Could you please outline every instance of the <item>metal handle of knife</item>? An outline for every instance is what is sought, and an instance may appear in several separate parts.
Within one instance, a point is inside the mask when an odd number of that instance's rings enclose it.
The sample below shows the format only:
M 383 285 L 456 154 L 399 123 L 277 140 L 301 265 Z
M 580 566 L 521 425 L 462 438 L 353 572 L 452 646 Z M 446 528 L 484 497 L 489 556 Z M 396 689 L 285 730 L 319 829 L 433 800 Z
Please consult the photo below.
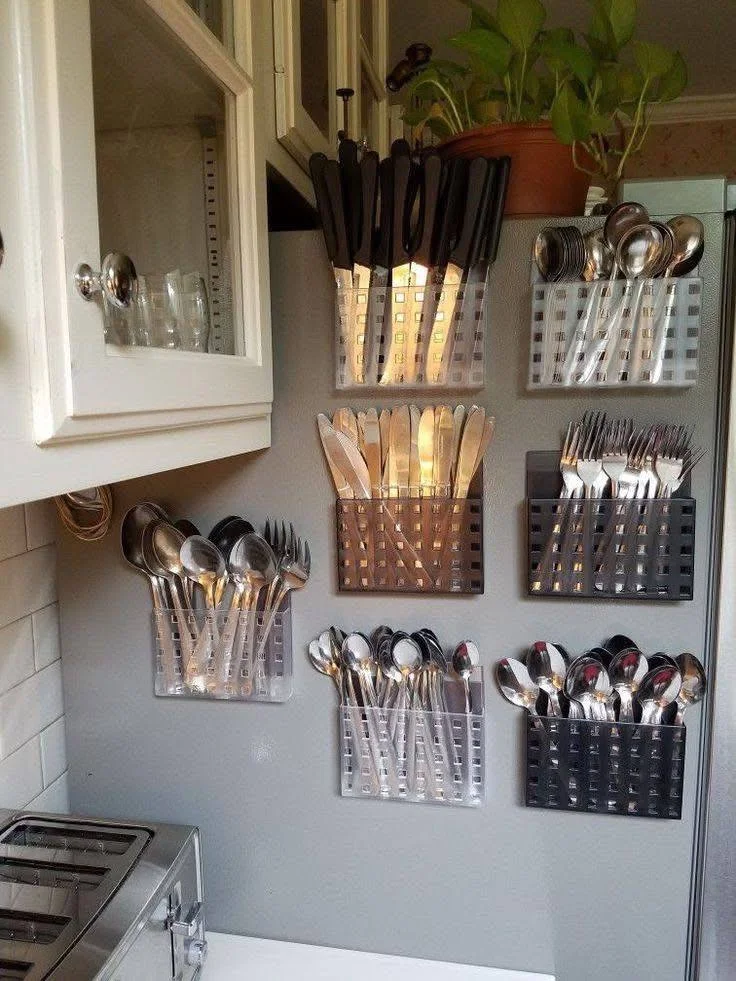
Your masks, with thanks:
M 466 159 L 456 158 L 446 164 L 445 188 L 441 206 L 433 259 L 434 263 L 430 286 L 433 296 L 432 321 L 426 324 L 425 377 L 428 382 L 435 383 L 440 381 L 444 350 L 453 327 L 452 316 L 454 305 L 454 295 L 444 289 L 444 271 L 447 264 L 456 230 L 462 217 L 462 207 L 467 181 L 469 163 Z
M 417 351 L 423 340 L 425 331 L 430 330 L 434 316 L 434 305 L 431 300 L 432 292 L 426 290 L 429 271 L 432 264 L 434 242 L 436 238 L 436 217 L 438 208 L 443 170 L 442 160 L 436 151 L 430 151 L 423 159 L 420 172 L 419 199 L 419 213 L 416 240 L 409 248 L 412 256 L 411 275 L 411 301 L 409 313 L 405 359 L 406 379 L 409 384 L 415 382 L 417 374 Z
M 410 257 L 407 247 L 407 206 L 411 168 L 411 158 L 409 154 L 393 152 L 400 141 L 396 141 L 392 150 L 393 174 L 393 193 L 391 247 L 390 265 L 392 273 L 390 338 L 384 360 L 383 384 L 397 383 L 403 376 L 403 364 L 404 338 L 407 326 L 406 318 L 410 268 Z

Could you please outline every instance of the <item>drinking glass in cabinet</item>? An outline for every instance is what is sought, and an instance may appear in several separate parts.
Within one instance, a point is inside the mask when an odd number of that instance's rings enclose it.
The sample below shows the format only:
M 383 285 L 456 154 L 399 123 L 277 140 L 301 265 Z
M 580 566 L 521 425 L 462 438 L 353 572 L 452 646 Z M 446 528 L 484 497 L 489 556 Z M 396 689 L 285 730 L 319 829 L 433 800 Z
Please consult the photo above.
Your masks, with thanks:
M 228 150 L 233 98 L 196 59 L 187 56 L 180 43 L 144 5 L 99 0 L 91 5 L 91 16 L 98 201 L 101 254 L 118 251 L 131 257 L 139 277 L 137 309 L 113 312 L 106 306 L 105 328 L 107 343 L 225 354 L 236 354 L 234 339 L 230 241 L 236 231 L 230 213 Z M 225 4 L 195 0 L 191 5 L 221 38 Z

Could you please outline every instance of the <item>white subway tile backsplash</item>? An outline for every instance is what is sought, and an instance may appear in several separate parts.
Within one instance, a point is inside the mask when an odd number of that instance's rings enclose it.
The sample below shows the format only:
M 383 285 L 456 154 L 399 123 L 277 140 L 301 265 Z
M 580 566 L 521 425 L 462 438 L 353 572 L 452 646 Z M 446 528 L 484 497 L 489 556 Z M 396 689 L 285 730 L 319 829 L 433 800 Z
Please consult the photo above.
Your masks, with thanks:
M 15 752 L 0 762 L 0 807 L 17 808 L 25 807 L 28 802 L 39 794 L 43 788 L 39 737 L 37 736 L 27 742 Z
M 57 779 L 67 768 L 67 761 L 65 731 L 65 719 L 63 716 L 41 732 L 40 738 L 43 786 L 47 787 Z
M 56 564 L 55 549 L 52 544 L 4 560 L 0 569 L 2 580 L 2 589 L 0 589 L 0 627 L 47 606 L 56 601 Z
M 63 715 L 63 699 L 60 662 L 57 661 L 20 684 L 4 695 L 0 697 L 0 758 L 4 758 L 24 743 Z
M 0 807 L 29 807 L 64 813 L 69 810 L 64 711 L 61 678 L 59 619 L 56 588 L 55 509 L 52 501 L 41 501 L 0 511 L 0 705 Z
M 32 675 L 36 669 L 34 658 L 34 645 L 32 623 L 31 618 L 26 617 L 0 629 L 0 695 Z
M 52 543 L 56 540 L 56 509 L 52 499 L 32 502 L 24 505 L 25 511 L 26 545 L 28 550 L 34 549 Z
M 19 554 L 26 550 L 26 537 L 24 513 L 23 505 L 12 507 L 0 510 L 0 561 Z
M 37 810 L 55 813 L 69 813 L 68 773 L 65 773 L 36 797 L 29 801 L 27 807 Z
M 59 611 L 58 604 L 53 604 L 32 614 L 34 648 L 36 669 L 40 670 L 58 660 L 60 656 Z

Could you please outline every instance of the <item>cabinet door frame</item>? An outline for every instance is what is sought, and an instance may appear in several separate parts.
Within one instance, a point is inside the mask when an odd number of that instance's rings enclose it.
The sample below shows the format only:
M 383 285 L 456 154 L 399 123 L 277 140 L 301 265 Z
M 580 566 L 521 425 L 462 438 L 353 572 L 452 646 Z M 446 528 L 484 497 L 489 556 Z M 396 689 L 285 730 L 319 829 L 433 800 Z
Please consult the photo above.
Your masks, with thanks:
M 254 142 L 254 93 L 250 67 L 250 0 L 242 0 L 236 23 L 236 62 L 184 0 L 140 0 L 227 92 L 230 210 L 236 217 L 239 234 L 233 236 L 233 301 L 237 353 L 232 356 L 138 348 L 117 348 L 104 342 L 102 305 L 83 300 L 74 287 L 74 270 L 84 261 L 99 269 L 99 255 L 89 0 L 11 0 L 16 31 L 14 52 L 21 80 L 21 153 L 28 178 L 24 189 L 26 284 L 34 440 L 43 445 L 268 417 L 272 400 L 269 293 L 265 244 L 265 196 L 257 190 Z
M 388 73 L 388 51 L 389 47 L 388 26 L 388 0 L 373 0 L 373 21 L 372 54 L 361 31 L 359 9 L 358 12 L 357 33 L 359 40 L 360 61 L 356 89 L 358 100 L 356 114 L 360 120 L 363 112 L 361 88 L 361 72 L 365 72 L 369 84 L 376 100 L 374 124 L 370 137 L 371 148 L 377 151 L 381 157 L 388 155 L 390 146 L 389 129 L 389 114 L 390 110 L 385 80 Z M 360 3 L 355 3 L 357 9 Z
M 303 168 L 307 171 L 310 156 L 318 151 L 333 156 L 337 140 L 338 122 L 335 89 L 341 85 L 338 53 L 340 44 L 337 7 L 344 0 L 327 0 L 328 33 L 328 90 L 330 94 L 329 139 L 325 136 L 303 106 L 301 86 L 301 33 L 300 0 L 273 0 L 274 83 L 275 87 L 276 133 L 278 139 Z

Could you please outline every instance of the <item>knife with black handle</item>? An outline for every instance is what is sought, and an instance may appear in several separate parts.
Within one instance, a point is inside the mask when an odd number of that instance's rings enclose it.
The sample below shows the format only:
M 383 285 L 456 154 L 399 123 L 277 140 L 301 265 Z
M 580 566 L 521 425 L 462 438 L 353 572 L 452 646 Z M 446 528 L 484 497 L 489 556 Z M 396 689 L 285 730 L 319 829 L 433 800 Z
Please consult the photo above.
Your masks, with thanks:
M 410 198 L 411 155 L 408 143 L 401 139 L 392 144 L 393 187 L 392 222 L 390 256 L 391 278 L 391 319 L 382 376 L 380 380 L 382 385 L 403 383 L 405 373 L 404 354 L 404 343 L 407 327 L 407 314 L 410 306 L 409 297 L 411 282 L 411 259 L 408 249 L 408 210 Z
M 437 151 L 429 151 L 421 162 L 419 178 L 419 210 L 415 240 L 411 245 L 411 288 L 412 298 L 407 326 L 405 359 L 407 384 L 413 384 L 417 379 L 417 351 L 424 338 L 425 332 L 431 330 L 435 304 L 427 301 L 426 290 L 430 268 L 432 264 L 437 233 L 437 218 L 443 173 L 443 163 Z M 429 313 L 432 319 L 425 319 Z
M 350 327 L 352 337 L 348 348 L 351 354 L 349 383 L 361 385 L 366 383 L 370 362 L 365 359 L 372 354 L 370 342 L 373 315 L 370 290 L 372 270 L 374 225 L 377 199 L 379 159 L 377 153 L 371 151 L 365 153 L 358 167 L 358 179 L 361 196 L 359 236 L 353 254 L 353 296 L 352 321 Z
M 373 385 L 380 382 L 383 371 L 387 344 L 387 334 L 390 338 L 390 325 L 386 326 L 385 317 L 387 306 L 391 253 L 391 242 L 393 219 L 393 162 L 391 158 L 384 158 L 379 165 L 380 214 L 373 252 L 373 270 L 371 281 L 369 312 L 369 322 L 372 328 L 368 341 L 366 384 Z
M 321 223 L 327 252 L 330 262 L 334 265 L 337 252 L 337 242 L 334 230 L 334 221 L 325 178 L 325 169 L 328 159 L 324 153 L 315 153 L 310 156 L 309 167 L 314 189 L 317 208 Z
M 467 184 L 469 164 L 467 159 L 457 158 L 445 162 L 442 186 L 442 194 L 436 235 L 433 245 L 433 266 L 429 288 L 425 290 L 425 300 L 422 315 L 423 331 L 425 335 L 425 381 L 437 385 L 440 381 L 445 346 L 449 339 L 449 333 L 452 328 L 452 314 L 454 309 L 455 295 L 453 290 L 443 290 L 444 275 L 458 227 L 462 221 L 463 205 Z
M 340 142 L 338 151 L 343 195 L 343 201 L 350 252 L 353 257 L 357 251 L 360 243 L 362 223 L 362 199 L 361 170 L 358 158 L 358 150 L 356 142 L 350 139 L 345 139 Z

